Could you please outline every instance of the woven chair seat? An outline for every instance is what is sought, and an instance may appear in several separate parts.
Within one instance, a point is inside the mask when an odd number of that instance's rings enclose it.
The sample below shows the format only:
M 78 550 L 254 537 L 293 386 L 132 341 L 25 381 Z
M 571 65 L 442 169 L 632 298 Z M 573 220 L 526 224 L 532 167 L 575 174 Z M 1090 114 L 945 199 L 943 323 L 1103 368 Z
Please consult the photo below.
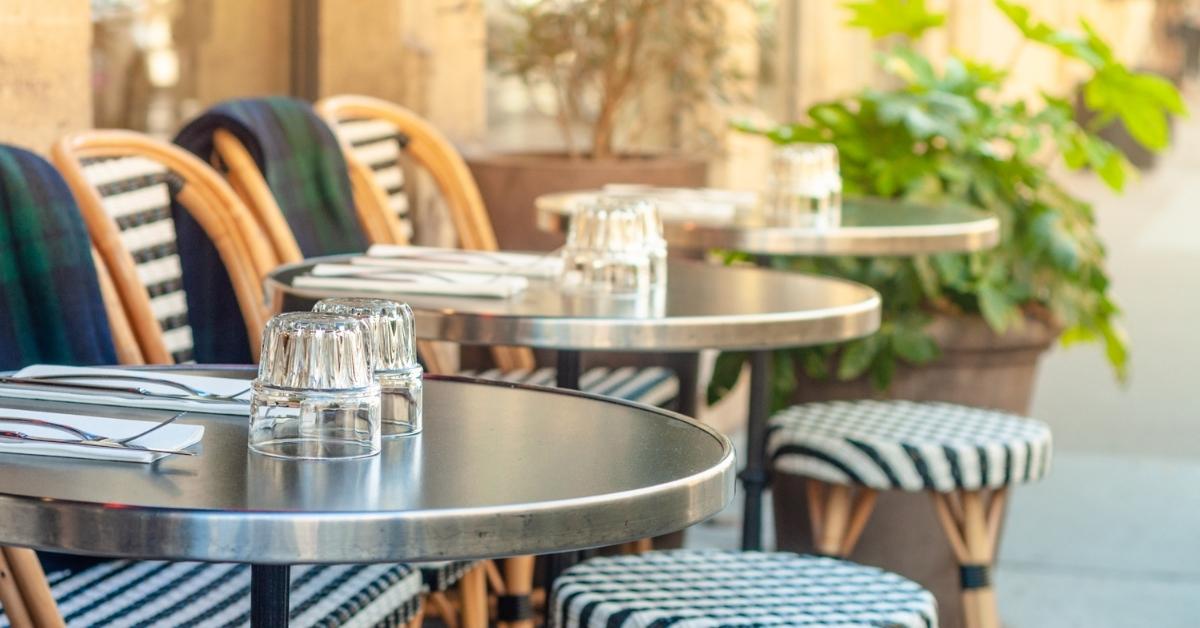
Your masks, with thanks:
M 53 573 L 47 576 L 66 625 L 140 627 L 169 626 L 203 628 L 250 626 L 250 567 L 237 564 L 122 560 L 102 563 L 82 571 Z M 417 616 L 422 588 L 421 573 L 406 564 L 384 564 L 361 566 L 300 566 L 291 568 L 290 625 L 294 628 L 318 626 L 323 628 L 346 625 L 353 619 L 355 626 L 401 626 Z M 8 619 L 0 613 L 0 628 L 8 628 Z
M 672 402 L 678 395 L 679 385 L 678 379 L 670 369 L 659 367 L 623 367 L 615 368 L 597 367 L 585 371 L 580 378 L 581 389 L 586 392 L 609 396 L 654 406 L 664 406 Z M 495 369 L 480 372 L 471 370 L 461 371 L 460 375 L 485 379 L 530 385 L 554 387 L 556 379 L 555 368 L 546 367 L 534 370 L 525 369 L 505 372 Z

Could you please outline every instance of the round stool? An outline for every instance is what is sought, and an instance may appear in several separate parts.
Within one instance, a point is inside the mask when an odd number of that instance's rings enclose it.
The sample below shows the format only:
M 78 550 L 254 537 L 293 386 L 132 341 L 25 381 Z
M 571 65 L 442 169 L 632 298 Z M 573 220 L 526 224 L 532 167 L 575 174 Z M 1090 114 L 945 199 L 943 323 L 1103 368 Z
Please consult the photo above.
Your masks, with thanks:
M 774 471 L 805 476 L 807 505 L 817 551 L 834 557 L 850 554 L 872 511 L 878 490 L 931 491 L 938 518 L 959 562 L 967 627 L 974 628 L 999 627 L 999 619 L 989 577 L 1009 486 L 1039 479 L 1048 471 L 1051 454 L 1051 431 L 1045 423 L 1006 413 L 938 402 L 860 400 L 805 404 L 783 410 L 772 418 L 767 439 Z
M 739 626 L 875 626 L 926 628 L 937 626 L 936 603 L 931 594 L 912 581 L 884 571 L 838 559 L 785 553 L 743 552 L 710 550 L 651 551 L 645 554 L 593 558 L 566 570 L 555 583 L 551 601 L 553 626 L 564 628 L 631 628 L 676 625 L 692 628 Z

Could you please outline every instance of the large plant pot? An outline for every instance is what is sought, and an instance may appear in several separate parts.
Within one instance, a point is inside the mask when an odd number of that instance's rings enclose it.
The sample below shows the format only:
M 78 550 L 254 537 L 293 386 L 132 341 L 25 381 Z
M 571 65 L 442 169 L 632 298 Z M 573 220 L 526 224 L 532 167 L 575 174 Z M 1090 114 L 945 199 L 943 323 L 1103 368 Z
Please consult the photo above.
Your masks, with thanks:
M 943 357 L 933 364 L 917 368 L 899 368 L 892 389 L 882 394 L 865 381 L 840 382 L 801 380 L 796 402 L 880 397 L 944 401 L 976 406 L 997 408 L 1023 414 L 1028 411 L 1039 358 L 1057 338 L 1058 329 L 1041 321 L 1029 318 L 1021 329 L 1001 335 L 994 334 L 980 317 L 946 317 L 935 320 L 930 329 L 943 350 Z M 950 547 L 935 516 L 932 501 L 927 494 L 891 492 L 881 494 L 873 514 L 851 559 L 906 575 L 932 591 L 938 601 L 941 626 L 962 627 L 963 619 L 958 570 Z M 778 548 L 795 551 L 812 551 L 811 536 L 802 477 L 778 473 L 772 484 Z
M 626 183 L 681 187 L 698 187 L 706 185 L 707 163 L 694 159 L 659 156 L 629 156 L 605 160 L 573 159 L 561 153 L 509 153 L 469 156 L 467 162 L 482 194 L 501 248 L 515 250 L 552 250 L 562 245 L 563 235 L 543 232 L 537 228 L 534 200 L 543 194 L 565 191 L 599 188 L 612 183 Z

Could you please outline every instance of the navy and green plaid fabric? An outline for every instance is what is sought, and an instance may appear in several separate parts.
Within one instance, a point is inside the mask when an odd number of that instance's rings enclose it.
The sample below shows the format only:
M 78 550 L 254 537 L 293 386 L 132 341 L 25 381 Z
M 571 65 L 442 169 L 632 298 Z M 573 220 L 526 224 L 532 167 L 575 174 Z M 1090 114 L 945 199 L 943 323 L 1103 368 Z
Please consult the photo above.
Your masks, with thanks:
M 213 133 L 220 128 L 229 131 L 247 148 L 263 175 L 305 257 L 363 251 L 367 244 L 357 218 L 347 171 L 336 137 L 306 102 L 293 99 L 276 97 L 225 101 L 186 125 L 175 138 L 176 143 L 210 163 L 214 152 Z M 250 361 L 244 322 L 235 299 L 224 297 L 232 292 L 223 262 L 202 228 L 187 212 L 177 207 L 173 211 L 197 362 L 242 363 Z
M 89 237 L 71 193 L 57 171 L 41 157 L 23 149 L 0 145 L 0 370 L 16 369 L 37 362 L 80 365 L 111 364 L 116 361 L 110 330 L 91 255 Z
M 213 153 L 213 134 L 218 129 L 225 129 L 239 139 L 255 160 L 292 231 L 304 257 L 359 252 L 365 249 L 366 241 L 357 218 L 347 168 L 338 142 L 332 131 L 314 112 L 309 104 L 299 100 L 279 97 L 227 101 L 217 105 L 187 125 L 175 138 L 175 142 L 206 160 L 210 160 Z

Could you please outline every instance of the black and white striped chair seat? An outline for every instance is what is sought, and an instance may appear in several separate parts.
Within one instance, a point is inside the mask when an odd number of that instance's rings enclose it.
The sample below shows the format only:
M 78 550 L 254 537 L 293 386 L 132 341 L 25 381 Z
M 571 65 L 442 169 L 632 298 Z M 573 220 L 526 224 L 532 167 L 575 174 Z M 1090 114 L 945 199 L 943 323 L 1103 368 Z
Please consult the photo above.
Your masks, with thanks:
M 162 164 L 145 157 L 88 158 L 83 161 L 83 173 L 88 182 L 98 190 L 104 210 L 116 221 L 123 243 L 133 256 L 140 281 L 146 287 L 154 314 L 162 329 L 166 346 L 178 364 L 192 361 L 194 347 L 191 327 L 188 323 L 187 299 L 184 291 L 174 223 L 171 213 L 171 191 L 180 181 Z
M 938 402 L 918 402 L 898 400 L 861 400 L 802 404 L 779 412 L 771 420 L 767 442 L 775 471 L 805 476 L 836 484 L 857 484 L 880 490 L 933 491 L 978 490 L 1035 481 L 1048 473 L 1052 446 L 1051 432 L 1046 423 L 998 411 Z
M 388 121 L 379 119 L 347 119 L 337 122 L 336 132 L 351 148 L 354 155 L 373 171 L 376 181 L 386 193 L 389 207 L 399 218 L 407 237 L 411 239 L 413 235 L 413 225 L 409 215 L 409 204 L 405 189 L 405 179 L 401 159 L 402 151 L 409 139 Z
M 48 575 L 54 596 L 68 627 L 90 627 L 108 626 L 125 628 L 166 626 L 204 628 L 250 626 L 250 570 L 246 565 L 149 561 L 111 561 L 77 572 L 61 572 Z M 290 625 L 294 627 L 375 626 L 402 626 L 415 617 L 420 609 L 421 575 L 407 565 L 385 564 L 365 566 L 298 566 L 291 569 Z M 9 620 L 0 613 L 0 628 L 9 627 Z
M 583 391 L 656 406 L 666 406 L 678 396 L 679 382 L 672 370 L 661 367 L 621 367 L 615 368 L 597 367 L 585 371 L 580 378 L 580 386 Z M 495 368 L 480 372 L 469 370 L 461 371 L 460 375 L 485 379 L 540 386 L 553 387 L 556 381 L 555 368 L 547 367 L 531 371 L 527 369 L 503 372 Z
M 455 586 L 464 575 L 480 563 L 476 561 L 439 561 L 441 562 L 416 563 L 412 565 L 419 569 L 426 591 L 441 592 L 446 591 Z
M 565 571 L 555 583 L 552 598 L 553 625 L 562 628 L 626 628 L 676 626 L 694 628 L 744 626 L 875 626 L 928 628 L 937 625 L 935 598 L 914 582 L 879 569 L 830 558 L 781 553 L 681 550 L 590 559 Z

